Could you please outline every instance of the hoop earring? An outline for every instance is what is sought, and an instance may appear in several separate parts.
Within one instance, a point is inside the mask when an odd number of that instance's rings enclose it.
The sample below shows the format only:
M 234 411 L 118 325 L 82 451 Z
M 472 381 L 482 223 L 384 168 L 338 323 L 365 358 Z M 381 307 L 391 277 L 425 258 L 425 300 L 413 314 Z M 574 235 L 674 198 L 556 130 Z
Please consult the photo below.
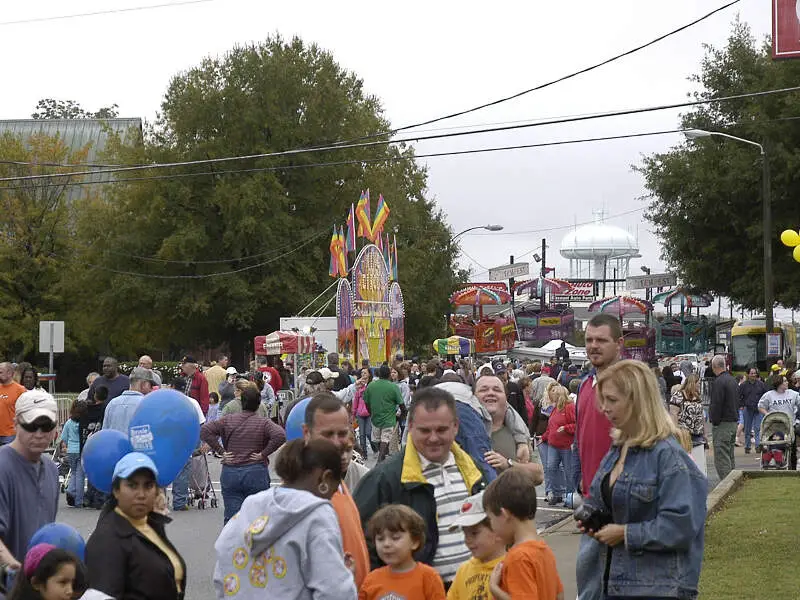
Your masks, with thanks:
M 327 483 L 325 482 L 321 482 L 318 486 L 318 493 L 323 496 L 327 495 L 328 494 L 330 489 Z

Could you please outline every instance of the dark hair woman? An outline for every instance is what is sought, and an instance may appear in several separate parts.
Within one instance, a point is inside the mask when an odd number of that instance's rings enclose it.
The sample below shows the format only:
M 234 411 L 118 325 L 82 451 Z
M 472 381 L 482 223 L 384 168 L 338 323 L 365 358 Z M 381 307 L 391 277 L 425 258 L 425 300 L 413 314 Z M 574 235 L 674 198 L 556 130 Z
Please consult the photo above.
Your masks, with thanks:
M 153 511 L 159 491 L 156 482 L 158 471 L 152 460 L 146 455 L 134 452 L 127 455 L 118 462 L 113 472 L 112 496 L 104 507 L 95 530 L 87 542 L 86 557 L 90 587 L 120 600 L 183 600 L 186 587 L 186 565 L 182 557 L 166 536 L 165 525 L 170 522 L 169 518 Z
M 220 480 L 224 505 L 224 522 L 227 523 L 239 510 L 246 497 L 268 488 L 270 484 L 268 469 L 268 457 L 280 447 L 285 440 L 284 430 L 267 417 L 256 414 L 261 402 L 259 390 L 250 383 L 241 393 L 241 412 L 224 415 L 219 420 L 205 423 L 201 428 L 201 440 L 207 444 L 216 452 L 222 454 L 223 464 Z
M 299 600 L 357 600 L 357 591 L 353 575 L 343 555 L 341 528 L 330 499 L 339 487 L 343 476 L 341 453 L 330 440 L 314 439 L 307 443 L 301 438 L 287 443 L 281 452 L 275 468 L 285 484 L 250 496 L 243 503 L 237 517 L 226 525 L 215 544 L 217 562 L 214 574 L 214 584 L 219 598 L 234 594 L 242 598 L 295 598 Z

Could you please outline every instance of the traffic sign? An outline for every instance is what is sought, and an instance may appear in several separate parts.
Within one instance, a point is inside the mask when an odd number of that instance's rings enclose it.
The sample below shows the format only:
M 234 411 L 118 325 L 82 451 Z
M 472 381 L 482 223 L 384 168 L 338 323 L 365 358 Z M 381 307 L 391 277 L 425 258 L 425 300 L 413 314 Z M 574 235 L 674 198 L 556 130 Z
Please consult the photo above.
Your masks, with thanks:
M 635 289 L 642 289 L 666 287 L 671 287 L 677 284 L 676 275 L 669 273 L 664 274 L 655 274 L 639 276 L 630 276 L 626 278 L 626 288 L 630 290 Z
M 493 268 L 489 270 L 489 281 L 505 281 L 513 278 L 522 277 L 529 275 L 529 263 L 525 262 L 520 263 L 514 263 Z

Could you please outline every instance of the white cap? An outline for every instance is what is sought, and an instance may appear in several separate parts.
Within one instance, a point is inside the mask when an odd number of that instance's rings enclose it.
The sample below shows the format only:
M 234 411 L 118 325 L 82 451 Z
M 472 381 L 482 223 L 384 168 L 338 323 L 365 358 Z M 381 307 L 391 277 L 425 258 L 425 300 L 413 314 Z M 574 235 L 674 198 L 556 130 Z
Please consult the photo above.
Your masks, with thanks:
M 57 404 L 55 399 L 47 392 L 42 389 L 35 389 L 22 393 L 16 401 L 16 415 L 20 422 L 27 425 L 33 423 L 37 418 L 46 417 L 56 424 L 57 420 Z
M 484 521 L 487 517 L 483 507 L 483 491 L 466 499 L 462 505 L 457 516 L 449 527 L 449 531 L 454 531 L 463 527 L 474 526 Z
M 235 367 L 231 366 L 226 369 L 226 374 L 231 375 L 237 375 L 238 373 L 237 369 Z

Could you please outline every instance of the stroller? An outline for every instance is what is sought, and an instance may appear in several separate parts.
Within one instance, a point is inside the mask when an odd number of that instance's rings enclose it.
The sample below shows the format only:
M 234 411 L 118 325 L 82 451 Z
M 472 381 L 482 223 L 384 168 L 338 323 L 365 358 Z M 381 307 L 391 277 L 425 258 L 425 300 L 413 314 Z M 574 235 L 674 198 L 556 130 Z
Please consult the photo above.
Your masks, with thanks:
M 189 496 L 188 503 L 193 506 L 196 502 L 198 509 L 205 509 L 208 502 L 211 508 L 216 508 L 218 505 L 217 497 L 210 476 L 206 454 L 199 450 L 192 454 L 189 487 Z
M 60 452 L 60 448 L 56 447 L 53 451 L 52 458 L 58 469 L 58 474 L 60 489 L 60 493 L 65 493 L 71 474 L 71 468 L 66 456 L 66 455 Z
M 797 451 L 792 418 L 786 413 L 779 411 L 773 411 L 766 414 L 763 418 L 760 429 L 761 470 L 796 470 L 797 462 Z

